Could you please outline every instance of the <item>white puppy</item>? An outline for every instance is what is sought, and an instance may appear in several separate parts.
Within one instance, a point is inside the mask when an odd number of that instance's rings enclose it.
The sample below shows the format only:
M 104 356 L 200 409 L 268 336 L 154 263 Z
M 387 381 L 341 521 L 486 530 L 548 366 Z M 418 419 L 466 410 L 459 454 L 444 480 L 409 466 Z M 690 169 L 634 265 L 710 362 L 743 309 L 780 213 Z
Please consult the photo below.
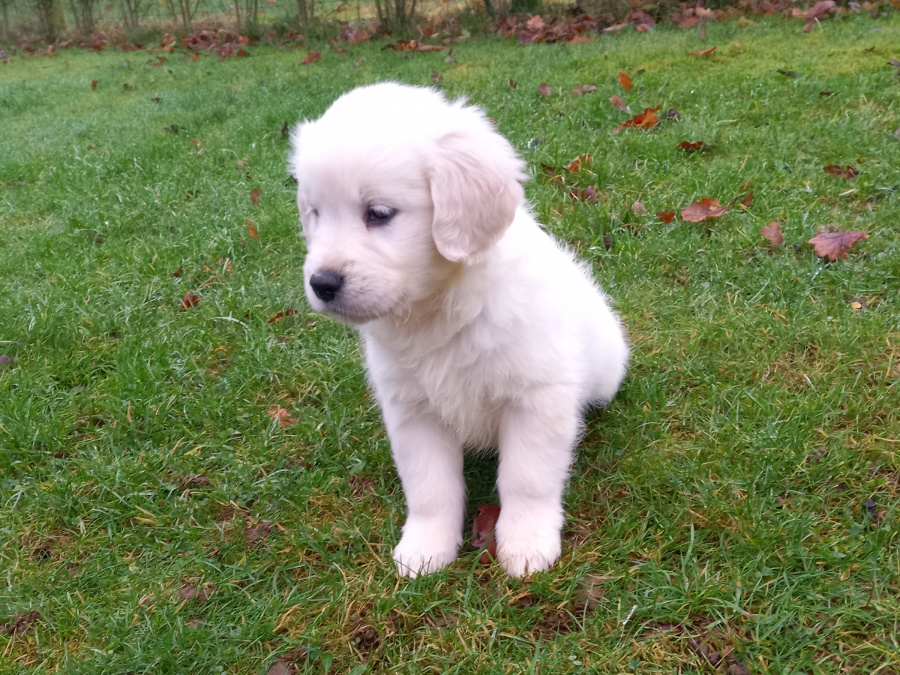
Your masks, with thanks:
M 587 270 L 534 221 L 523 198 L 524 164 L 481 111 L 460 101 L 448 102 L 437 90 L 384 83 L 355 89 L 339 98 L 320 119 L 301 123 L 294 131 L 291 169 L 298 182 L 298 204 L 308 251 L 304 266 L 306 294 L 313 309 L 357 327 L 364 341 L 367 371 L 381 409 L 407 503 L 408 516 L 393 556 L 401 574 L 410 576 L 437 571 L 455 559 L 463 539 L 466 494 L 463 473 L 463 448 L 499 450 L 498 487 L 502 509 L 496 528 L 498 558 L 508 575 L 519 576 L 550 567 L 560 556 L 564 490 L 585 407 L 611 401 L 625 373 L 629 350 L 620 324 Z

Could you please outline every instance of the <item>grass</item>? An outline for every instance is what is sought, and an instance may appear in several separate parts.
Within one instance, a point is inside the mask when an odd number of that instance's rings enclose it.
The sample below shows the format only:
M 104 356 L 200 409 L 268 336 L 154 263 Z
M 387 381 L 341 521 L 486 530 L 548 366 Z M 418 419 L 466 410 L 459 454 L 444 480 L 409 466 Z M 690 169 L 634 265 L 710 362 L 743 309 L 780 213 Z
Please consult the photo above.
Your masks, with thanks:
M 900 311 L 898 77 L 885 61 L 896 57 L 900 18 L 831 20 L 804 36 L 798 22 L 710 24 L 708 41 L 673 29 L 601 37 L 588 45 L 520 47 L 499 41 L 461 43 L 449 65 L 442 54 L 395 54 L 370 43 L 301 67 L 302 52 L 257 47 L 247 59 L 189 61 L 176 52 L 162 68 L 147 67 L 148 54 L 70 51 L 0 67 L 0 352 L 14 359 L 0 373 L 0 622 L 39 611 L 28 631 L 0 630 L 0 673 L 265 673 L 285 653 L 306 673 L 710 672 L 702 651 L 735 650 L 718 668 L 777 673 L 900 672 L 900 519 Z M 302 251 L 281 126 L 322 113 L 337 95 L 353 86 L 387 78 L 428 85 L 434 70 L 444 73 L 443 89 L 481 103 L 528 161 L 536 177 L 526 189 L 541 220 L 589 261 L 624 317 L 635 347 L 631 374 L 611 408 L 590 418 L 572 475 L 564 556 L 551 571 L 512 581 L 470 551 L 437 576 L 398 580 L 389 561 L 405 509 L 382 426 L 366 387 L 354 332 L 310 312 L 302 296 Z M 664 224 L 652 214 L 710 196 L 725 201 L 753 190 L 753 202 L 713 222 Z M 844 260 L 825 264 L 805 242 L 829 222 L 870 233 Z M 575 186 L 596 188 L 597 204 L 580 203 L 540 177 L 540 163 L 560 167 L 583 152 L 594 158 Z M 648 132 L 611 129 L 629 117 L 608 105 L 612 94 L 627 98 L 634 114 L 648 107 L 677 108 L 681 118 Z M 491 460 L 470 460 L 471 507 L 493 500 Z M 786 245 L 772 249 L 758 231 L 772 219 L 781 222 Z M 824 164 L 855 164 L 860 177 L 845 182 L 821 171 Z M 690 156 L 675 147 L 681 140 L 704 140 L 713 148 Z M 636 90 L 626 95 L 616 82 L 619 69 L 631 73 Z M 276 405 L 297 421 L 283 429 L 268 414 Z M 586 82 L 598 92 L 574 98 L 568 92 Z M 199 305 L 179 311 L 186 292 L 198 294 Z M 688 50 L 714 45 L 712 57 L 690 57 Z M 546 99 L 536 91 L 542 81 L 556 87 Z M 631 211 L 638 199 L 651 215 Z M 298 313 L 268 322 L 289 307 Z

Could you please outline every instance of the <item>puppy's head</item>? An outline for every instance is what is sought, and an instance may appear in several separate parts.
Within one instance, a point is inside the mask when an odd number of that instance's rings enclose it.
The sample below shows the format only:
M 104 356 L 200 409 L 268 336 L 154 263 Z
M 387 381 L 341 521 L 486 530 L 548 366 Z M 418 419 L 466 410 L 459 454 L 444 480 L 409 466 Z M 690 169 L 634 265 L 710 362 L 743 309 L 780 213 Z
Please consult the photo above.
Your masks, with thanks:
M 418 302 L 444 294 L 458 277 L 463 265 L 474 263 L 503 236 L 523 198 L 523 164 L 511 147 L 479 109 L 466 106 L 463 101 L 449 102 L 439 93 L 430 89 L 383 83 L 356 89 L 338 99 L 319 120 L 303 122 L 294 130 L 291 172 L 298 181 L 298 204 L 307 253 L 304 269 L 306 294 L 313 308 L 349 323 L 362 323 L 392 314 L 406 315 Z

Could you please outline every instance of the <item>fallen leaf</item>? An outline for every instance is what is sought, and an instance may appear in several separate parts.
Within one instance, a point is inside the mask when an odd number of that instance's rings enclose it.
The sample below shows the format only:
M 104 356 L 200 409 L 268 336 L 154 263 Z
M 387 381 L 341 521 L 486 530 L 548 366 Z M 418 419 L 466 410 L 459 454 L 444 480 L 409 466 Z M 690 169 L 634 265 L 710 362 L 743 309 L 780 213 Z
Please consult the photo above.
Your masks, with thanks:
M 450 46 L 432 45 L 421 45 L 416 46 L 415 51 L 422 52 L 427 52 L 446 51 L 450 49 Z
M 368 31 L 364 28 L 362 29 L 356 30 L 348 36 L 347 42 L 352 45 L 356 45 L 364 43 L 370 39 L 370 35 Z
M 293 664 L 292 660 L 284 656 L 278 658 L 269 668 L 267 671 L 267 675 L 295 675 L 299 672 Z
M 598 88 L 592 84 L 584 84 L 575 88 L 572 92 L 573 96 L 583 95 L 589 93 L 593 93 Z
M 689 52 L 689 55 L 694 56 L 708 56 L 715 52 L 717 48 L 716 46 L 710 48 L 704 49 L 700 49 L 694 50 Z
M 92 83 L 92 89 L 97 89 L 98 82 L 97 80 L 93 80 Z
M 858 176 L 858 170 L 851 165 L 848 165 L 844 168 L 838 165 L 828 165 L 823 168 L 824 171 L 830 175 L 844 179 L 850 179 Z
M 182 276 L 183 272 L 183 266 L 181 266 L 171 275 L 176 278 L 180 278 Z
M 656 214 L 664 223 L 669 224 L 674 220 L 676 213 L 673 211 L 661 211 Z
M 753 191 L 752 191 L 741 201 L 741 205 L 747 208 L 748 208 L 752 205 L 753 197 Z
M 564 167 L 567 171 L 575 173 L 579 172 L 584 167 L 590 167 L 592 159 L 591 154 L 586 153 L 577 157 Z
M 272 521 L 261 521 L 256 525 L 247 529 L 245 533 L 246 541 L 248 545 L 257 546 L 268 537 L 271 532 L 273 525 Z
M 254 206 L 258 206 L 260 201 L 261 195 L 261 189 L 257 188 L 251 191 L 250 196 L 251 201 Z M 253 237 L 256 238 L 258 237 Z
M 531 32 L 538 32 L 544 29 L 545 23 L 540 15 L 535 15 L 529 19 L 526 25 L 527 30 Z
M 271 324 L 278 321 L 284 317 L 294 315 L 299 313 L 298 310 L 288 308 L 288 309 L 279 312 L 270 318 L 269 318 L 267 323 Z
M 622 30 L 628 27 L 631 24 L 625 23 L 621 23 L 619 24 L 615 24 L 608 27 L 604 28 L 602 32 L 606 34 L 618 34 Z
M 847 259 L 847 253 L 855 243 L 868 237 L 867 232 L 861 231 L 852 231 L 848 232 L 821 232 L 807 242 L 813 245 L 816 255 L 821 258 L 827 258 L 829 261 L 834 262 L 839 259 Z
M 627 102 L 623 99 L 617 96 L 613 95 L 609 99 L 611 106 L 620 111 L 627 109 Z
M 444 78 L 443 74 L 439 71 L 432 71 L 431 74 L 431 78 L 434 83 L 442 82 Z
M 180 308 L 181 311 L 198 305 L 201 299 L 196 294 L 188 292 L 183 298 Z
M 636 25 L 635 26 L 635 30 L 642 33 L 646 33 L 650 31 L 652 27 L 648 24 L 641 23 Z
M 501 507 L 493 505 L 478 505 L 478 514 L 474 520 L 472 530 L 473 535 L 472 540 L 472 546 L 476 549 L 486 548 L 480 559 L 480 563 L 484 565 L 490 564 L 492 559 L 496 558 L 496 542 L 493 536 L 497 520 L 499 518 Z
M 784 242 L 783 234 L 781 230 L 780 225 L 777 221 L 773 221 L 761 228 L 760 232 L 763 237 L 774 246 L 782 246 Z
M 630 92 L 633 88 L 633 84 L 631 78 L 623 71 L 618 72 L 618 78 L 619 82 L 626 92 Z
M 733 203 L 723 207 L 716 199 L 705 198 L 695 202 L 682 210 L 681 215 L 682 220 L 689 222 L 702 222 L 708 219 L 721 217 L 730 209 Z
M 158 97 L 155 97 L 150 100 L 156 103 L 161 103 L 161 101 L 162 99 Z
M 247 222 L 248 235 L 253 239 L 258 241 L 259 237 L 258 232 L 252 220 L 248 219 Z
M 38 610 L 33 610 L 25 614 L 21 614 L 14 617 L 4 624 L 0 625 L 0 634 L 6 634 L 12 636 L 25 633 L 31 629 L 33 625 L 44 618 Z
M 517 89 L 517 85 L 515 81 L 513 79 L 509 79 L 509 86 L 513 89 Z
M 568 40 L 567 44 L 571 46 L 582 44 L 586 44 L 592 42 L 592 39 L 583 34 L 578 33 L 574 36 Z
M 236 54 L 235 56 L 238 58 L 245 58 L 249 57 L 249 53 L 244 49 L 240 49 Z
M 314 51 L 309 51 L 305 58 L 301 61 L 301 65 L 307 65 L 314 62 L 321 60 L 321 53 L 318 51 L 312 50 Z
M 833 94 L 833 92 L 827 91 L 820 91 L 819 96 L 823 98 L 831 97 Z
M 180 484 L 183 488 L 192 487 L 201 488 L 206 486 L 211 481 L 208 477 L 200 475 L 192 474 L 183 479 Z
M 644 112 L 637 115 L 632 119 L 618 125 L 613 131 L 613 133 L 619 133 L 623 128 L 632 127 L 644 130 L 650 129 L 656 126 L 659 120 L 656 113 L 661 106 L 654 108 L 646 108 Z
M 569 195 L 573 200 L 592 203 L 596 203 L 597 199 L 596 191 L 593 187 L 589 187 L 582 189 L 575 189 L 570 192 Z
M 632 205 L 632 210 L 635 214 L 642 215 L 647 215 L 648 211 L 643 203 L 639 202 L 640 201 L 635 201 Z
M 678 147 L 688 152 L 692 152 L 700 150 L 708 146 L 709 145 L 702 141 L 693 142 L 687 141 L 683 141 L 678 144 Z
M 210 582 L 201 587 L 194 584 L 183 584 L 179 590 L 180 599 L 184 601 L 193 600 L 202 605 L 207 603 L 215 591 L 215 585 Z
M 680 121 L 680 115 L 676 109 L 671 108 L 666 111 L 666 119 L 672 121 Z
M 545 97 L 550 96 L 552 92 L 552 88 L 551 85 L 545 83 L 541 83 L 538 88 L 540 94 Z
M 279 427 L 283 428 L 287 428 L 295 424 L 299 421 L 291 416 L 288 410 L 279 406 L 273 406 L 269 409 L 268 414 L 272 420 L 277 421 Z
M 832 0 L 818 0 L 806 14 L 806 21 L 803 28 L 803 32 L 810 32 L 816 24 L 818 19 L 823 18 L 827 14 L 836 8 L 836 3 Z

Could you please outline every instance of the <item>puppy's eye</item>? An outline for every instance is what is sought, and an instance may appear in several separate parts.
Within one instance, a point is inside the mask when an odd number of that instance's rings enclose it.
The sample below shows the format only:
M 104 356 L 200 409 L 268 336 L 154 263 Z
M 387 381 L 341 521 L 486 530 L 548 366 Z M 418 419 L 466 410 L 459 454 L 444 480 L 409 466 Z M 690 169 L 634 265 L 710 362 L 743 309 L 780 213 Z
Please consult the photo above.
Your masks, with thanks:
M 366 224 L 370 226 L 386 225 L 394 216 L 397 212 L 396 210 L 386 206 L 380 205 L 368 207 L 366 214 Z

